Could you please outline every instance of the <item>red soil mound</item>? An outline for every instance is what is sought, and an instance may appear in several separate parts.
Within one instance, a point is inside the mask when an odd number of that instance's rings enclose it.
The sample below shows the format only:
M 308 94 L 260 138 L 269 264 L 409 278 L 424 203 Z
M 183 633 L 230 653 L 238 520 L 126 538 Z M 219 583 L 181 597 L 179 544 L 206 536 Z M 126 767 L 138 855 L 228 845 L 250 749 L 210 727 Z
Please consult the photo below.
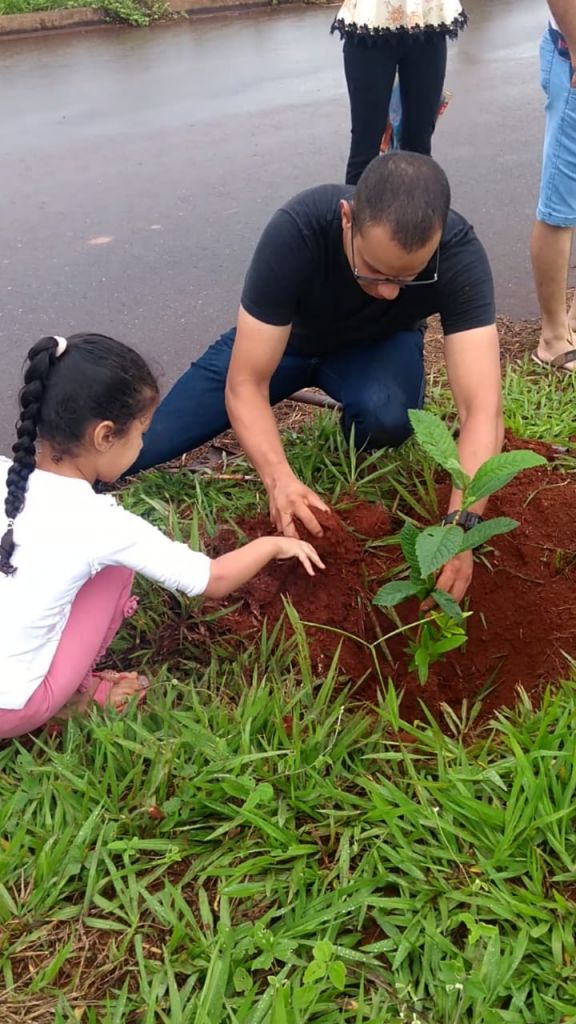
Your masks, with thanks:
M 398 636 L 388 643 L 393 667 L 378 646 L 374 647 L 383 678 L 390 677 L 403 693 L 402 714 L 407 720 L 421 717 L 421 700 L 435 713 L 443 701 L 458 711 L 465 699 L 470 703 L 484 690 L 483 716 L 515 703 L 518 685 L 523 687 L 536 702 L 544 684 L 556 681 L 567 673 L 566 655 L 576 658 L 576 635 L 572 615 L 576 583 L 576 485 L 570 476 L 551 466 L 525 472 L 491 500 L 489 515 L 509 515 L 522 523 L 516 531 L 495 539 L 477 562 L 469 596 L 468 643 L 432 667 L 429 681 L 423 688 L 408 670 L 404 649 L 406 639 Z M 260 629 L 265 618 L 271 626 L 283 613 L 282 595 L 288 597 L 303 620 L 319 625 L 307 628 L 314 665 L 319 672 L 327 668 L 338 645 L 342 643 L 340 664 L 345 677 L 356 684 L 355 697 L 374 703 L 381 683 L 369 645 L 395 628 L 386 615 L 370 603 L 387 569 L 400 559 L 398 547 L 369 548 L 369 542 L 396 531 L 402 523 L 391 522 L 384 509 L 359 503 L 323 520 L 324 536 L 318 540 L 311 538 L 327 567 L 311 579 L 297 562 L 275 563 L 242 591 L 242 605 L 219 624 L 240 636 L 249 637 Z M 270 532 L 268 520 L 263 517 L 238 524 L 250 538 Z M 238 544 L 231 531 L 222 531 L 215 544 L 219 553 Z M 418 610 L 410 603 L 398 609 L 403 622 L 412 622 Z M 551 450 L 539 444 L 537 449 L 551 455 Z M 347 632 L 356 639 L 319 626 Z M 444 487 L 440 496 L 442 507 L 447 493 Z

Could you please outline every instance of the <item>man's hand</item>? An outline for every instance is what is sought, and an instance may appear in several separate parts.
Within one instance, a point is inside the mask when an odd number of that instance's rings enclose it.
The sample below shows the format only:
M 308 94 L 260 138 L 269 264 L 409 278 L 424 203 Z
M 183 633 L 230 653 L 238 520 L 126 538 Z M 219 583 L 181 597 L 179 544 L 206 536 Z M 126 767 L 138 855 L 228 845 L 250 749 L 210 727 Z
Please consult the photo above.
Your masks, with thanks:
M 298 537 L 297 523 L 300 522 L 312 536 L 322 536 L 323 531 L 313 512 L 314 508 L 329 514 L 330 509 L 320 498 L 316 493 L 302 483 L 295 475 L 290 472 L 274 482 L 268 490 L 270 517 L 277 530 L 288 537 Z
M 473 556 L 472 551 L 464 551 L 446 563 L 436 582 L 436 588 L 447 592 L 456 602 L 460 603 L 466 592 L 472 579 L 473 571 Z M 433 604 L 433 600 L 426 604 L 430 608 Z

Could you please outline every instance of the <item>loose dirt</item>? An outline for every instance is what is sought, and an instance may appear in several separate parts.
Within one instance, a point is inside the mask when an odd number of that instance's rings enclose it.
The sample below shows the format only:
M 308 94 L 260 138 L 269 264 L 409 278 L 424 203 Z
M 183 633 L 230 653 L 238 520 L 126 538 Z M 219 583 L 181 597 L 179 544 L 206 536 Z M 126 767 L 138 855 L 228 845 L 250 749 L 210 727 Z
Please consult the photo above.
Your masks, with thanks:
M 422 702 L 439 718 L 443 702 L 460 713 L 463 701 L 470 704 L 483 695 L 482 718 L 505 706 L 514 706 L 520 685 L 537 705 L 545 684 L 560 680 L 568 671 L 567 657 L 576 658 L 576 632 L 572 610 L 576 591 L 576 482 L 555 463 L 557 454 L 549 446 L 529 444 L 549 457 L 550 465 L 525 472 L 490 500 L 489 515 L 510 515 L 522 524 L 512 533 L 495 539 L 477 560 L 469 595 L 468 640 L 466 646 L 433 666 L 428 683 L 423 687 L 409 670 L 403 636 L 388 641 L 389 661 L 377 641 L 395 628 L 387 616 L 371 603 L 385 573 L 401 560 L 397 545 L 375 548 L 370 543 L 397 531 L 401 525 L 378 506 L 356 503 L 323 520 L 324 536 L 313 541 L 327 566 L 312 579 L 293 561 L 273 564 L 240 593 L 241 605 L 219 622 L 219 629 L 249 640 L 259 632 L 265 619 L 272 627 L 284 612 L 283 597 L 289 598 L 303 621 L 316 624 L 306 627 L 315 669 L 320 673 L 327 669 L 337 648 L 341 644 L 340 666 L 345 679 L 353 685 L 355 698 L 373 704 L 382 685 L 379 675 L 392 680 L 402 696 L 402 715 L 407 721 L 423 717 Z M 271 532 L 268 520 L 264 517 L 238 524 L 249 538 Z M 237 545 L 237 535 L 226 529 L 217 536 L 213 553 L 220 553 Z M 419 612 L 412 601 L 398 609 L 402 622 L 412 622 Z M 439 494 L 441 508 L 447 497 L 448 485 L 442 485 Z M 509 438 L 509 447 L 529 446 Z

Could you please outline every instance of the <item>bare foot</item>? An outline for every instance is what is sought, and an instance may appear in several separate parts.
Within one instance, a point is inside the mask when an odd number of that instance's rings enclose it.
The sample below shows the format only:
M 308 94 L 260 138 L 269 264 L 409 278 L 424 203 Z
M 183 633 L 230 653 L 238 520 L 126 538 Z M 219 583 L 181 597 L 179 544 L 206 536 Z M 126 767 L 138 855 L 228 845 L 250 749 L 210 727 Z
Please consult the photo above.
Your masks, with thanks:
M 107 670 L 96 673 L 97 684 L 91 695 L 93 700 L 104 706 L 121 707 L 133 696 L 138 694 L 144 697 L 149 682 L 146 677 L 135 672 L 122 672 Z
M 130 698 L 136 694 L 140 695 L 143 700 L 149 683 L 146 677 L 135 672 L 119 672 L 107 670 L 93 674 L 89 688 L 85 690 L 77 691 L 70 700 L 50 722 L 55 723 L 64 721 L 77 714 L 85 713 L 94 700 L 102 706 L 120 708 L 125 705 Z
M 85 713 L 92 698 L 90 693 L 86 691 L 78 691 L 73 696 L 58 712 L 50 721 L 48 725 L 68 720 L 75 715 Z

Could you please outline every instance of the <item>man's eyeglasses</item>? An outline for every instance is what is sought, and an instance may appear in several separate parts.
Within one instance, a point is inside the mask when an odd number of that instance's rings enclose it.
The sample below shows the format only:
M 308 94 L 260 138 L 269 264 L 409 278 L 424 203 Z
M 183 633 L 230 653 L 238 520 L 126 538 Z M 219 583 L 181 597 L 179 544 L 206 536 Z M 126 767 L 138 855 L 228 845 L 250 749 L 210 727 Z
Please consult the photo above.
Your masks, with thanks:
M 357 270 L 354 243 L 354 222 L 352 219 L 351 224 L 351 242 L 352 268 L 355 279 L 360 283 L 373 284 L 389 284 L 396 285 L 402 288 L 433 284 L 438 281 L 439 269 L 440 247 L 436 252 L 435 268 L 433 276 L 423 279 L 418 274 L 417 277 L 412 279 L 406 279 L 394 277 L 378 276 L 371 276 L 362 274 Z

